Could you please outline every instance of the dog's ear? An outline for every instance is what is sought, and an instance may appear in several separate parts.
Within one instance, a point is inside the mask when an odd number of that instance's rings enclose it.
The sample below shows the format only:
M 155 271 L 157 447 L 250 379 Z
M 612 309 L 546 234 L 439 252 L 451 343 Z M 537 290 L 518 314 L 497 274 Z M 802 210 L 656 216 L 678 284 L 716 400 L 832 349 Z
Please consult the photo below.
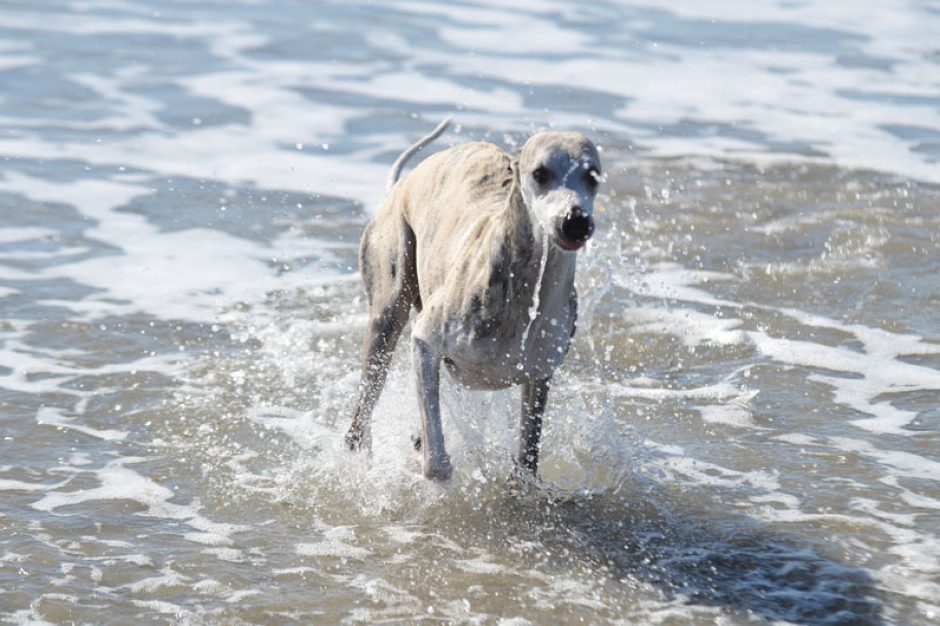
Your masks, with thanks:
M 517 156 L 510 160 L 509 168 L 512 173 L 514 180 L 517 184 L 520 180 L 519 157 Z
M 521 181 L 518 156 L 510 159 L 509 165 L 510 177 L 503 182 L 503 187 L 510 187 L 511 190 L 515 191 L 519 189 Z
M 518 203 L 524 205 L 521 190 L 522 174 L 518 157 L 515 157 L 510 160 L 509 168 L 511 176 L 503 182 L 503 187 L 508 189 L 508 197 L 510 204 Z

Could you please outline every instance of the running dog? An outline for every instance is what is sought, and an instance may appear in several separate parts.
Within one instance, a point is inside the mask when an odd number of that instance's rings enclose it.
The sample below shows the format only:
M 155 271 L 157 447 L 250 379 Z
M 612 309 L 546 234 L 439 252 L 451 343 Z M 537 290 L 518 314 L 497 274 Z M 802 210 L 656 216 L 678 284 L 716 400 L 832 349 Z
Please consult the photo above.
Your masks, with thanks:
M 543 132 L 528 139 L 515 159 L 491 142 L 466 142 L 430 156 L 399 182 L 400 171 L 408 159 L 447 130 L 449 119 L 398 157 L 389 175 L 387 196 L 374 219 L 366 226 L 360 245 L 360 268 L 369 303 L 369 319 L 363 345 L 362 373 L 356 410 L 345 440 L 349 449 L 371 449 L 371 416 L 385 381 L 393 351 L 413 306 L 412 350 L 421 415 L 421 433 L 415 444 L 422 453 L 422 470 L 426 478 L 445 481 L 451 477 L 452 464 L 444 443 L 439 396 L 440 366 L 458 383 L 474 389 L 499 389 L 521 384 L 522 411 L 519 446 L 514 458 L 519 467 L 536 474 L 542 423 L 551 377 L 562 362 L 576 328 L 577 302 L 574 280 L 577 252 L 594 233 L 593 204 L 602 175 L 597 148 L 583 134 L 572 132 Z

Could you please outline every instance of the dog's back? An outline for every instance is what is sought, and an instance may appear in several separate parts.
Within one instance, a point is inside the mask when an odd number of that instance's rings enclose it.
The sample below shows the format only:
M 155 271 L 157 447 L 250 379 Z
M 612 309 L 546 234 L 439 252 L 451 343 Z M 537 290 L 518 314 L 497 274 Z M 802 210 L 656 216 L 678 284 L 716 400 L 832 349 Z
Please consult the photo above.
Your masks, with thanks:
M 426 298 L 429 294 L 445 284 L 448 274 L 452 275 L 456 264 L 462 265 L 458 273 L 467 281 L 486 280 L 491 268 L 485 261 L 492 258 L 491 251 L 480 248 L 500 244 L 500 238 L 488 235 L 496 228 L 495 219 L 505 213 L 508 197 L 512 190 L 513 176 L 510 157 L 496 145 L 485 142 L 470 142 L 453 147 L 430 156 L 394 186 L 376 220 L 403 220 L 413 232 L 418 252 L 416 271 L 422 297 Z
M 479 211 L 496 211 L 502 207 L 509 192 L 513 176 L 510 156 L 493 143 L 479 141 L 460 144 L 430 156 L 422 162 L 393 188 L 386 204 L 399 203 L 406 218 L 411 222 L 412 211 L 422 211 L 421 219 L 440 211 L 465 213 L 472 209 Z M 452 198 L 464 199 L 466 206 L 453 206 Z

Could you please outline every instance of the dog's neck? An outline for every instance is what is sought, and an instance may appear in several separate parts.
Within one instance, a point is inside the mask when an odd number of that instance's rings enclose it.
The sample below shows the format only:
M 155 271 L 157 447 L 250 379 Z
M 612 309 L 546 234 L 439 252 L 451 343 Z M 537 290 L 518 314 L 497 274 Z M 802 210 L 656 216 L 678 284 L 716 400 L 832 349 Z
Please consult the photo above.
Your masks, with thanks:
M 521 296 L 531 301 L 539 282 L 541 282 L 540 295 L 545 296 L 550 292 L 560 289 L 567 293 L 572 289 L 577 254 L 563 251 L 554 243 L 552 234 L 546 231 L 526 204 L 519 186 L 518 175 L 515 175 L 503 217 L 502 231 L 506 237 L 505 248 L 508 253 L 508 280 L 512 283 L 511 292 L 515 297 Z
M 565 319 L 554 311 L 568 311 L 574 295 L 574 279 L 576 254 L 563 252 L 553 241 L 550 233 L 545 233 L 525 203 L 517 185 L 513 184 L 503 209 L 487 218 L 492 254 L 475 257 L 485 265 L 478 277 L 468 283 L 462 283 L 455 295 L 462 303 L 459 308 L 475 320 L 476 333 L 508 346 L 516 346 L 525 336 L 532 336 L 530 330 L 538 317 Z

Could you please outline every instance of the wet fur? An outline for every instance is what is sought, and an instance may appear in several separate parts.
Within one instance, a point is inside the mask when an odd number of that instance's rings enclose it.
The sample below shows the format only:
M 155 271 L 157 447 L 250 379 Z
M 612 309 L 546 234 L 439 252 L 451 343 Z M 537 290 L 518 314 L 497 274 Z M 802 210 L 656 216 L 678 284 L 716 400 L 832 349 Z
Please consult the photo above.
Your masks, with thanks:
M 452 468 L 444 444 L 439 405 L 439 378 L 442 363 L 451 377 L 470 388 L 493 389 L 522 384 L 522 416 L 519 448 L 515 457 L 519 467 L 536 472 L 541 425 L 550 379 L 567 351 L 575 326 L 577 303 L 574 281 L 576 253 L 564 250 L 554 241 L 553 219 L 571 204 L 592 208 L 595 186 L 589 192 L 584 188 L 582 168 L 598 175 L 600 166 L 595 147 L 579 133 L 542 133 L 527 141 L 517 160 L 492 143 L 468 142 L 429 156 L 401 181 L 394 180 L 408 156 L 417 151 L 414 146 L 395 162 L 386 199 L 364 232 L 360 250 L 360 267 L 369 302 L 369 320 L 363 344 L 363 371 L 356 411 L 345 440 L 351 449 L 371 448 L 371 415 L 385 381 L 391 356 L 412 307 L 417 311 L 412 328 L 412 347 L 422 420 L 420 440 L 423 472 L 428 478 L 447 480 Z M 538 162 L 555 168 L 559 183 L 550 189 L 530 181 L 530 171 Z M 415 146 L 422 147 L 443 130 L 446 122 Z M 539 305 L 534 321 L 529 314 L 536 299 Z M 541 285 L 537 277 L 543 258 L 545 266 Z

